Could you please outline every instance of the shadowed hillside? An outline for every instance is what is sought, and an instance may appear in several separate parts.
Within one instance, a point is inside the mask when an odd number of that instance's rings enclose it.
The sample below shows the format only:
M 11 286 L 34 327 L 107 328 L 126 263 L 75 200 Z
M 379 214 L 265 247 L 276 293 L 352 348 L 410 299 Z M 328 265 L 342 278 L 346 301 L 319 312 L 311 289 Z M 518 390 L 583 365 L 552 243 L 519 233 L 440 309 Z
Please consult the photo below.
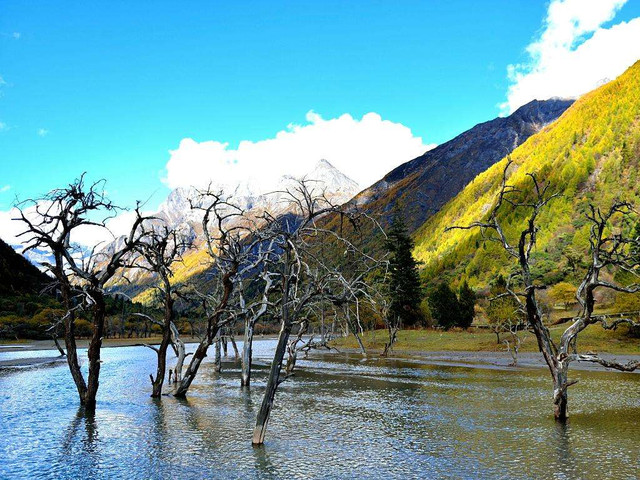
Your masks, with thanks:
M 395 211 L 402 213 L 410 232 L 414 231 L 466 186 L 475 176 L 487 169 L 548 124 L 554 121 L 572 104 L 573 100 L 563 100 L 553 99 L 544 101 L 535 100 L 523 106 L 511 115 L 504 118 L 500 117 L 477 125 L 453 139 L 394 169 L 382 179 L 359 194 L 354 200 L 360 207 L 369 213 L 379 215 L 383 225 L 388 225 Z
M 12 247 L 0 239 L 0 295 L 7 295 L 38 293 L 51 279 L 39 270 L 21 255 L 14 251 Z

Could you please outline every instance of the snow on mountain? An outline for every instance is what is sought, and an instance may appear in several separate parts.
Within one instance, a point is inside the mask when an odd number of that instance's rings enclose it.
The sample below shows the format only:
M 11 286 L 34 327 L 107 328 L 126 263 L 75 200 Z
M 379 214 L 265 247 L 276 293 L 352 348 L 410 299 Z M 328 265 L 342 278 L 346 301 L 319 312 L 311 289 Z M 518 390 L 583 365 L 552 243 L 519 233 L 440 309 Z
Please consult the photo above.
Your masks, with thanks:
M 228 192 L 231 201 L 236 204 L 250 215 L 266 211 L 277 214 L 285 213 L 290 207 L 286 204 L 282 192 L 292 187 L 297 180 L 304 179 L 308 181 L 313 192 L 319 195 L 323 193 L 333 202 L 338 204 L 345 203 L 359 192 L 359 185 L 341 172 L 326 160 L 322 158 L 315 166 L 312 171 L 300 178 L 289 176 L 283 176 L 269 191 L 256 191 L 253 186 L 248 183 L 242 183 L 232 192 Z M 156 216 L 162 219 L 172 228 L 189 225 L 190 230 L 197 231 L 202 218 L 202 212 L 191 208 L 192 203 L 197 204 L 197 191 L 193 188 L 177 188 L 171 192 L 167 198 L 160 206 Z
M 284 192 L 288 190 L 293 192 L 297 181 L 304 179 L 314 194 L 323 195 L 334 204 L 346 203 L 360 191 L 358 184 L 337 169 L 326 160 L 321 159 L 310 172 L 302 177 L 283 176 L 267 191 L 260 191 L 247 182 L 238 185 L 233 192 L 223 192 L 228 196 L 229 201 L 242 209 L 248 217 L 256 218 L 266 211 L 276 217 L 290 212 L 293 208 L 290 197 Z M 207 200 L 198 199 L 198 191 L 194 188 L 176 188 L 171 192 L 154 215 L 155 218 L 147 223 L 147 227 L 157 227 L 164 225 L 177 230 L 192 242 L 194 249 L 198 249 L 204 240 L 202 234 L 202 225 L 203 209 L 193 209 L 191 205 L 205 208 Z M 137 284 L 147 275 L 142 271 L 133 271 L 128 273 L 128 279 Z M 121 237 L 103 247 L 101 253 L 111 253 L 125 237 Z M 212 191 L 216 191 L 215 186 L 211 186 Z

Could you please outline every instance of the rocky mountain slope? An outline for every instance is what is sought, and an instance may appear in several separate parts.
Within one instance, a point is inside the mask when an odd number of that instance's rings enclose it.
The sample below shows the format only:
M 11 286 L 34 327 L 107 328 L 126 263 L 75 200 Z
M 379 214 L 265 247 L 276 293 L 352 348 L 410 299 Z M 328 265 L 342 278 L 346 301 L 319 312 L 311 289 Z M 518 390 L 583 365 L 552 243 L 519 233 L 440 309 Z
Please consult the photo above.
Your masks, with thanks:
M 154 216 L 158 218 L 157 224 L 163 222 L 171 228 L 177 229 L 193 242 L 193 247 L 183 254 L 183 261 L 174 266 L 174 282 L 184 281 L 206 270 L 208 264 L 202 231 L 202 211 L 191 209 L 191 203 L 197 203 L 197 190 L 193 188 L 179 188 L 172 191 Z M 248 217 L 257 217 L 266 211 L 276 216 L 288 214 L 292 206 L 285 198 L 284 191 L 295 186 L 297 179 L 290 176 L 283 176 L 271 192 L 254 192 L 249 185 L 239 185 L 234 192 L 230 192 L 231 201 L 243 209 Z M 360 190 L 359 185 L 336 168 L 328 160 L 322 159 L 303 178 L 309 181 L 310 188 L 318 194 L 324 194 L 332 203 L 341 204 L 347 202 Z M 128 280 L 133 283 L 124 282 L 118 283 L 118 288 L 126 290 L 129 295 L 137 295 L 136 301 L 144 301 L 150 293 L 147 288 L 152 280 L 147 273 L 141 270 L 134 270 L 127 273 Z M 114 248 L 121 239 L 118 239 L 105 247 L 107 251 Z
M 551 99 L 544 101 L 535 100 L 523 106 L 508 117 L 500 117 L 477 125 L 449 141 L 394 169 L 382 179 L 360 193 L 354 200 L 367 213 L 379 215 L 383 225 L 388 225 L 395 212 L 401 213 L 410 231 L 414 231 L 466 186 L 470 181 L 502 158 L 533 135 L 558 118 L 572 104 L 572 100 Z
M 383 226 L 387 226 L 396 212 L 401 213 L 411 231 L 415 230 L 467 185 L 477 174 L 485 170 L 561 115 L 572 102 L 572 100 L 534 101 L 522 107 L 509 117 L 496 119 L 480 124 L 417 158 L 399 166 L 373 185 L 359 193 L 357 184 L 336 169 L 327 160 L 322 160 L 304 177 L 318 183 L 318 191 L 325 190 L 334 203 L 343 203 L 349 201 L 360 209 L 380 219 Z M 200 218 L 190 208 L 188 199 L 196 193 L 190 189 L 178 189 L 173 191 L 161 207 L 159 215 L 174 227 L 178 225 L 196 241 L 196 247 L 186 254 L 183 263 L 176 267 L 174 280 L 183 281 L 206 270 L 206 253 L 198 246 Z M 248 185 L 240 185 L 233 198 L 250 214 L 258 214 L 265 209 L 278 214 L 287 213 L 278 193 L 252 193 Z M 382 240 L 369 223 L 365 228 L 362 237 L 365 244 L 376 245 Z M 281 190 L 291 184 L 292 178 L 283 177 L 275 190 Z M 136 283 L 145 283 L 144 275 L 137 279 L 133 277 Z
M 531 187 L 525 174 L 533 171 L 542 179 L 551 183 L 551 188 L 562 195 L 553 201 L 540 217 L 536 257 L 536 272 L 547 284 L 569 278 L 574 267 L 571 257 L 583 258 L 588 248 L 589 225 L 583 216 L 590 202 L 606 209 L 616 197 L 640 205 L 640 61 L 617 79 L 580 98 L 559 119 L 513 151 L 509 183 L 524 191 Z M 512 264 L 496 242 L 484 242 L 479 232 L 471 230 L 444 231 L 447 226 L 483 220 L 498 196 L 506 158 L 478 176 L 461 192 L 423 225 L 414 235 L 416 241 L 415 256 L 423 262 L 425 275 L 429 278 L 448 276 L 453 280 L 465 278 L 475 285 L 485 285 L 500 272 L 506 273 Z M 522 228 L 525 218 L 523 210 L 510 207 L 503 210 L 502 218 L 507 234 L 514 235 Z

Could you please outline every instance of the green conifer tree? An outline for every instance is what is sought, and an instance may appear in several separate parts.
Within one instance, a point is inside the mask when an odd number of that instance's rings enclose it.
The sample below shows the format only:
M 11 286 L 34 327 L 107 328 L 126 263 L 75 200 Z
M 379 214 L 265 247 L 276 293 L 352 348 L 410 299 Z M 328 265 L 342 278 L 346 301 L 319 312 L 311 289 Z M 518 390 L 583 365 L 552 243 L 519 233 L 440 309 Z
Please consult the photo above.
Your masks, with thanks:
M 475 316 L 475 310 L 476 294 L 468 285 L 467 281 L 464 281 L 459 290 L 459 294 L 458 294 L 460 314 L 459 320 L 456 325 L 465 329 L 471 326 L 472 323 Z
M 412 326 L 420 323 L 422 319 L 419 306 L 423 296 L 419 278 L 418 265 L 412 254 L 414 244 L 401 217 L 396 217 L 390 229 L 386 243 L 386 248 L 390 254 L 390 258 L 388 287 L 390 299 L 389 318 L 390 323 L 399 322 L 399 326 Z
M 428 298 L 429 306 L 432 316 L 439 326 L 448 329 L 454 326 L 459 322 L 460 316 L 460 305 L 457 296 L 447 283 L 443 282 L 430 291 Z

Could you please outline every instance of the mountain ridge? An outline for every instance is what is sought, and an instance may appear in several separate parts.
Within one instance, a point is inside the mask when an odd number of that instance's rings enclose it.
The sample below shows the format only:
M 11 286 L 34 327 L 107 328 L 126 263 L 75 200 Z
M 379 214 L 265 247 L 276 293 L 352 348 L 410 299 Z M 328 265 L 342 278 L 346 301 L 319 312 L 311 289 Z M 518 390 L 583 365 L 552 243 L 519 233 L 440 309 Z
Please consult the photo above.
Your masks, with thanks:
M 523 192 L 531 190 L 525 174 L 536 173 L 541 180 L 548 181 L 559 195 L 540 215 L 535 270 L 544 282 L 551 284 L 566 279 L 575 281 L 567 252 L 574 252 L 580 257 L 587 253 L 589 228 L 583 214 L 589 201 L 605 207 L 617 198 L 640 205 L 640 185 L 638 174 L 640 167 L 640 60 L 615 80 L 581 97 L 554 123 L 541 131 L 511 153 L 513 164 L 509 172 L 508 182 Z M 465 278 L 477 286 L 483 286 L 499 273 L 508 273 L 509 260 L 496 242 L 484 242 L 479 231 L 460 230 L 444 233 L 445 228 L 452 225 L 464 225 L 483 220 L 499 193 L 506 157 L 479 175 L 462 191 L 416 231 L 414 237 L 416 244 L 414 255 L 424 266 L 424 276 L 429 279 L 441 278 L 444 273 L 456 281 Z M 504 209 L 500 218 L 508 235 L 516 235 L 525 220 L 522 212 L 511 207 Z
M 572 104 L 574 100 L 551 99 L 542 101 L 535 100 L 521 107 L 508 117 L 498 117 L 476 125 L 448 141 L 393 169 L 380 180 L 358 194 L 352 201 L 367 212 L 380 214 L 383 225 L 388 225 L 394 212 L 399 204 L 410 232 L 414 231 L 476 176 L 488 168 L 530 137 L 554 121 Z

